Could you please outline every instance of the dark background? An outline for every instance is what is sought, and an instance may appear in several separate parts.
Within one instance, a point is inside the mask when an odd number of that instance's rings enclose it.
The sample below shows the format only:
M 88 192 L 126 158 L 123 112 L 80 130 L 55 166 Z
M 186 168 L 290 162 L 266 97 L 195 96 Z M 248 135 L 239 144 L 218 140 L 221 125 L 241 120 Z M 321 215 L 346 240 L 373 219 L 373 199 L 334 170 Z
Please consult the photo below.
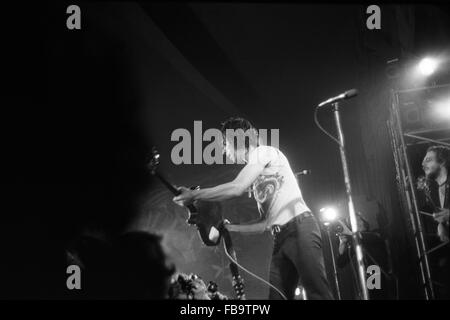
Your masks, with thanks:
M 151 146 L 156 145 L 161 153 L 161 168 L 175 184 L 210 186 L 232 179 L 240 168 L 236 166 L 172 165 L 169 152 L 176 143 L 169 141 L 173 129 L 186 128 L 192 132 L 194 119 L 203 121 L 203 128 L 218 127 L 221 121 L 232 115 L 247 116 L 258 128 L 280 128 L 280 146 L 295 171 L 310 169 L 313 174 L 300 179 L 305 199 L 313 210 L 344 201 L 343 178 L 337 146 L 318 130 L 313 121 L 314 105 L 349 88 L 359 88 L 359 97 L 345 103 L 342 112 L 354 192 L 362 212 L 375 203 L 379 206 L 380 226 L 390 240 L 395 272 L 400 279 L 400 298 L 421 298 L 413 261 L 414 254 L 407 240 L 405 224 L 398 208 L 395 183 L 395 172 L 386 125 L 392 84 L 385 75 L 386 61 L 394 58 L 407 59 L 429 53 L 441 53 L 450 40 L 448 7 L 439 4 L 407 6 L 382 5 L 382 30 L 366 30 L 366 5 L 239 4 L 175 3 L 79 3 L 82 13 L 82 30 L 66 29 L 66 7 L 72 3 L 51 2 L 38 5 L 7 5 L 2 20 L 5 89 L 1 131 L 1 199 L 2 298 L 66 298 L 64 249 L 69 241 L 88 228 L 113 234 L 134 228 L 163 233 L 168 252 L 180 271 L 197 273 L 206 280 L 215 280 L 226 294 L 231 292 L 227 262 L 221 248 L 202 247 L 194 229 L 184 224 L 185 212 L 171 202 L 172 196 L 147 173 L 145 163 Z M 241 264 L 266 278 L 271 246 L 270 234 L 257 236 L 233 236 Z M 244 222 L 258 217 L 253 199 L 243 197 L 223 204 L 224 215 L 234 222 Z M 248 298 L 266 298 L 267 287 L 245 275 Z M 322 122 L 333 131 L 333 122 L 329 111 L 319 114 Z M 349 274 L 343 274 L 343 287 L 349 288 Z M 325 242 L 326 265 L 331 272 L 328 249 Z M 351 289 L 343 289 L 344 297 L 351 297 Z

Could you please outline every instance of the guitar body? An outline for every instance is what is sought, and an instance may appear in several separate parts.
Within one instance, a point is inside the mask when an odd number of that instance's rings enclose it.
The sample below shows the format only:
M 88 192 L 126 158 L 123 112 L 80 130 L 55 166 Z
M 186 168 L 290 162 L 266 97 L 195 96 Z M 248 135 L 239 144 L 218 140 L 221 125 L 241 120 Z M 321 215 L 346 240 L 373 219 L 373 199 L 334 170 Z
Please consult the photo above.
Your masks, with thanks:
M 203 243 L 207 246 L 215 246 L 219 244 L 221 239 L 221 234 L 219 231 L 220 226 L 223 220 L 223 217 L 221 213 L 221 207 L 217 203 L 201 201 L 197 201 L 192 205 L 188 206 L 189 216 L 187 220 L 188 224 L 196 226 L 200 237 Z

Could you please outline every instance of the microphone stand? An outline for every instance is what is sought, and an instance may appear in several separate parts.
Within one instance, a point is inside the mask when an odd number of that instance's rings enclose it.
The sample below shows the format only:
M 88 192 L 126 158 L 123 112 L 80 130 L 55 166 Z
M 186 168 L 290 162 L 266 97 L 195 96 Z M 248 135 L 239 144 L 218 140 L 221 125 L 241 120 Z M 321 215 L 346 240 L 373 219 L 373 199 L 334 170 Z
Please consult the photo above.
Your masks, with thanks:
M 361 293 L 363 300 L 369 300 L 368 292 L 366 284 L 365 273 L 365 269 L 362 250 L 357 224 L 355 209 L 353 201 L 349 172 L 345 148 L 345 145 L 339 110 L 339 104 L 340 103 L 336 102 L 332 104 L 338 134 L 340 153 L 341 159 L 345 182 L 346 190 L 348 201 L 349 214 L 352 232 L 352 237 L 355 248 L 356 257 L 358 270 L 358 275 L 359 285 Z
M 338 274 L 336 266 L 336 262 L 333 245 L 331 238 L 330 225 L 328 224 L 327 223 L 326 228 L 329 241 L 330 250 L 331 250 L 332 261 L 334 276 L 335 283 L 338 300 L 341 300 L 340 286 L 339 285 Z

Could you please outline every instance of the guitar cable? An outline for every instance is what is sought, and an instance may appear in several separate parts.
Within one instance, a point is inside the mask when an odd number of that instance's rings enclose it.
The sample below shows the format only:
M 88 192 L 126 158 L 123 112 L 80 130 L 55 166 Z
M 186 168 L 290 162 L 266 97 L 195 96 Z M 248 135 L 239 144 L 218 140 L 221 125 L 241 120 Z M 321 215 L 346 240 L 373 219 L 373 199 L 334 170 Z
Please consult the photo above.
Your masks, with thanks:
M 269 282 L 265 280 L 257 275 L 248 270 L 237 262 L 229 253 L 226 247 L 225 242 L 224 245 L 224 250 L 227 257 L 241 269 L 250 275 L 259 280 L 265 284 L 272 288 L 278 293 L 279 293 L 281 297 L 285 300 L 288 300 L 286 296 L 277 288 Z

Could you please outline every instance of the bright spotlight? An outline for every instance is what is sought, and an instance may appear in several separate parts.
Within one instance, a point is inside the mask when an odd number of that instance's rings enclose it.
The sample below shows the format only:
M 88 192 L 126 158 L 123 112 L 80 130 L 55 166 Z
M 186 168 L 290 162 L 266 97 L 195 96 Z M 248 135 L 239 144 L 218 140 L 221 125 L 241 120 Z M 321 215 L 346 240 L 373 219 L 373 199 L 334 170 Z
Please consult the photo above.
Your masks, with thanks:
M 433 108 L 435 111 L 436 116 L 440 117 L 441 118 L 450 119 L 450 98 L 447 98 L 434 103 Z
M 301 293 L 301 291 L 299 287 L 298 286 L 295 290 L 295 296 L 299 296 Z
M 322 213 L 322 218 L 324 222 L 330 222 L 334 221 L 337 217 L 338 215 L 336 209 L 335 209 L 331 207 L 326 207 L 321 209 L 320 208 L 321 215 Z
M 437 68 L 438 63 L 435 59 L 427 57 L 427 58 L 422 59 L 418 65 L 418 69 L 420 73 L 424 76 L 428 76 L 434 73 Z

